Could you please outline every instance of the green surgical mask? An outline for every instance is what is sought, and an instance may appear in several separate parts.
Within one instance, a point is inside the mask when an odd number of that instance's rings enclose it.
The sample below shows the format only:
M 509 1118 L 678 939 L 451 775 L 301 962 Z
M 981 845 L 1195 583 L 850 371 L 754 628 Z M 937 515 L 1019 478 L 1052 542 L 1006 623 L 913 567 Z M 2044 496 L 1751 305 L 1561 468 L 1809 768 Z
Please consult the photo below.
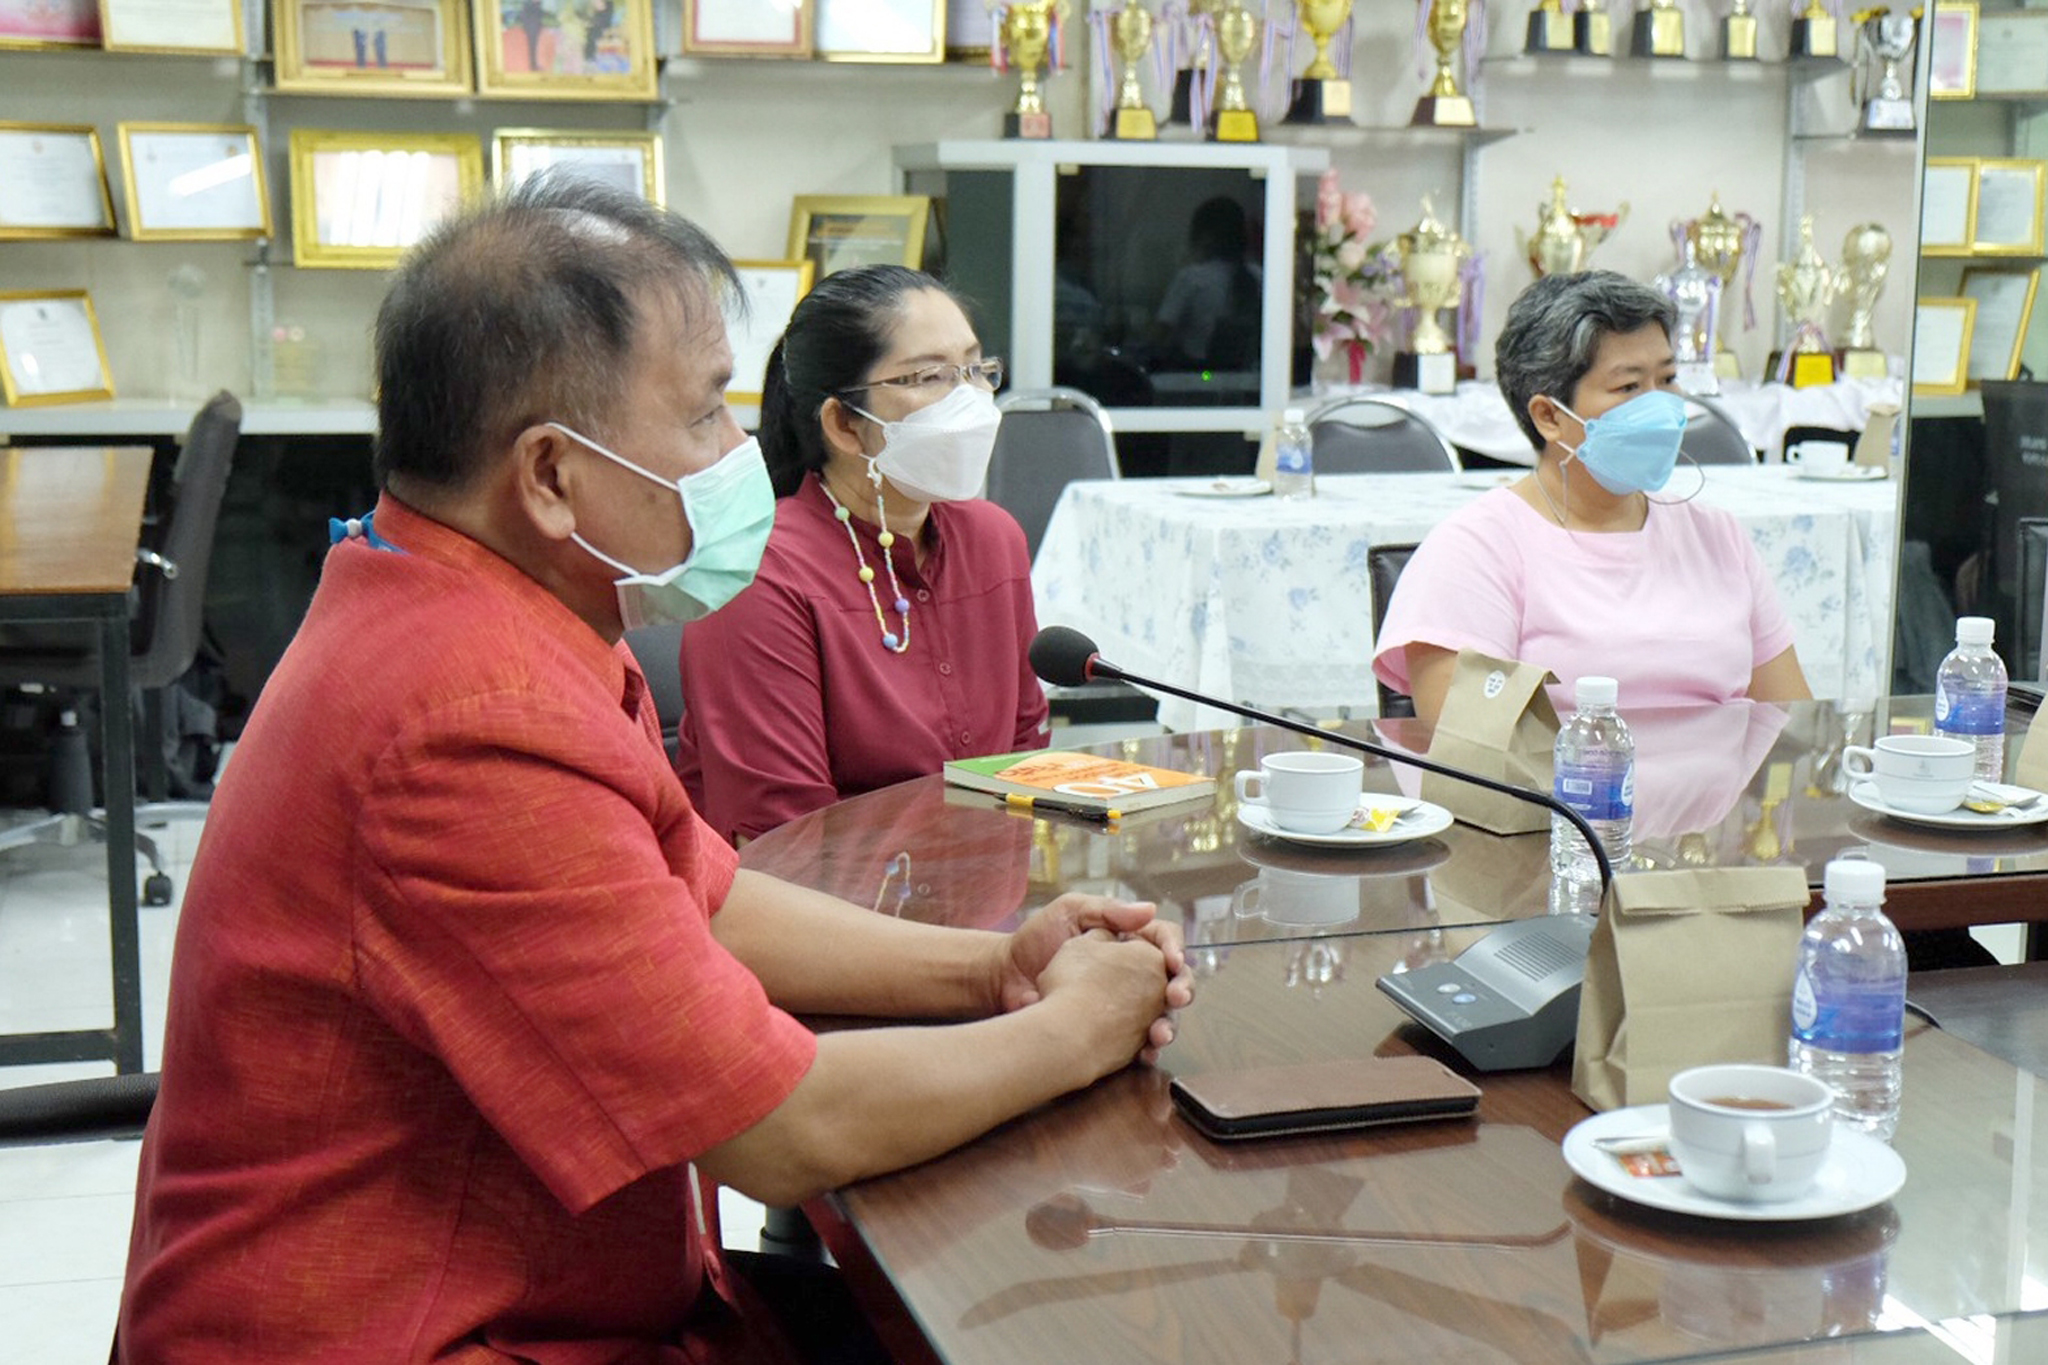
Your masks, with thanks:
M 625 575 L 615 581 L 622 624 L 629 630 L 661 622 L 689 622 L 726 605 L 754 580 L 774 521 L 775 497 L 757 439 L 749 438 L 709 467 L 671 481 L 660 477 L 558 422 L 548 425 L 629 470 L 677 492 L 693 541 L 684 561 L 658 573 L 644 573 L 601 552 L 574 532 L 570 538 L 595 558 Z

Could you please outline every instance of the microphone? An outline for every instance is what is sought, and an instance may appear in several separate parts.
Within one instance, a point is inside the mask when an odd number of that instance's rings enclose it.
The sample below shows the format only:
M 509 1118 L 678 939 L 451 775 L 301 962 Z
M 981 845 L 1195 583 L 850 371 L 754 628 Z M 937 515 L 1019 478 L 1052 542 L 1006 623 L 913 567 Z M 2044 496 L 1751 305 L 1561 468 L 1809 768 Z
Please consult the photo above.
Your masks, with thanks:
M 1602 843 L 1583 816 L 1549 794 L 1456 769 L 1353 736 L 1133 674 L 1102 659 L 1092 638 L 1065 625 L 1042 628 L 1030 644 L 1027 657 L 1035 674 L 1050 685 L 1071 687 L 1104 678 L 1126 682 L 1141 688 L 1217 708 L 1260 723 L 1318 738 L 1339 746 L 1471 784 L 1541 806 L 1566 819 L 1588 843 L 1598 866 L 1603 894 L 1612 880 L 1612 866 Z

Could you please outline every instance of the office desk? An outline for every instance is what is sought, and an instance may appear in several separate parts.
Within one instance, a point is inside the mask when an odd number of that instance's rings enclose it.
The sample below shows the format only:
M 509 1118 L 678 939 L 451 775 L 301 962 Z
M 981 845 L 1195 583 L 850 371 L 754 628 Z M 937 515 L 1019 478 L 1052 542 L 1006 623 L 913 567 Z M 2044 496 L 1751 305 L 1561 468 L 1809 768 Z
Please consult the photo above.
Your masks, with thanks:
M 123 1073 L 142 1070 L 142 1044 L 134 830 L 135 750 L 129 698 L 129 595 L 151 462 L 147 448 L 48 448 L 0 450 L 0 622 L 84 622 L 95 627 L 101 667 L 101 715 L 114 1019 L 111 1029 L 0 1036 L 0 1064 L 111 1059 Z

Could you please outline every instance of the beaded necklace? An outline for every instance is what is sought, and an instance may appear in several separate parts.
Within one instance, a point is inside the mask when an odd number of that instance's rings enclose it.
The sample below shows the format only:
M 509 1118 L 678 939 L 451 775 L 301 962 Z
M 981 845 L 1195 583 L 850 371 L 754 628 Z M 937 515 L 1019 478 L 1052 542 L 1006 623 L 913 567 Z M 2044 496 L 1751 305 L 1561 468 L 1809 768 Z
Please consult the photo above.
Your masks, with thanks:
M 906 652 L 910 643 L 909 602 L 898 581 L 891 552 L 896 537 L 887 529 L 880 486 L 876 488 L 877 516 L 880 527 L 878 538 L 894 600 L 894 608 L 902 622 L 902 637 L 889 630 L 881 600 L 875 586 L 875 571 L 867 564 L 857 533 L 851 525 L 851 513 L 833 494 L 820 477 L 819 486 L 833 507 L 835 517 L 846 531 L 856 556 L 859 579 L 866 587 L 881 634 L 881 643 L 885 649 L 898 654 Z

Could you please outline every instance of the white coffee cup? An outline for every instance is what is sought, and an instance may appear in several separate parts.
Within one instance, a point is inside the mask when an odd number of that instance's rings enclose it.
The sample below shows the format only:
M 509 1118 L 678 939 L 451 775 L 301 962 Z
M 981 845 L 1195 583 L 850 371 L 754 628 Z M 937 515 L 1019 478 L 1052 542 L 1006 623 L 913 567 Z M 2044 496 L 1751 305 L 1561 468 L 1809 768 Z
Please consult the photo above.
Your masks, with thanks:
M 1240 885 L 1233 895 L 1233 914 L 1239 918 L 1261 918 L 1274 925 L 1295 927 L 1320 927 L 1348 924 L 1357 919 L 1361 908 L 1361 877 L 1263 867 L 1257 877 Z
M 1795 444 L 1785 451 L 1785 463 L 1798 465 L 1809 474 L 1824 476 L 1836 476 L 1844 473 L 1848 465 L 1851 449 L 1847 442 L 1809 439 Z
M 1241 771 L 1235 775 L 1235 793 L 1239 804 L 1264 808 L 1275 826 L 1285 831 L 1307 834 L 1332 834 L 1346 827 L 1355 815 L 1362 797 L 1363 760 L 1356 756 L 1319 751 L 1286 751 L 1265 756 L 1258 771 Z
M 1885 804 L 1899 811 L 1920 814 L 1942 814 L 1956 809 L 1964 801 L 1975 772 L 1975 748 L 1969 741 L 1948 736 L 1928 735 L 1889 735 L 1877 739 L 1872 747 L 1848 746 L 1842 751 L 1841 770 L 1852 778 L 1873 780 Z
M 1810 1189 L 1825 1164 L 1832 1135 L 1835 1092 L 1826 1082 L 1787 1068 L 1749 1064 L 1718 1064 L 1692 1068 L 1675 1075 L 1669 1086 L 1670 1147 L 1688 1184 L 1709 1197 L 1745 1202 L 1779 1202 L 1794 1199 Z

